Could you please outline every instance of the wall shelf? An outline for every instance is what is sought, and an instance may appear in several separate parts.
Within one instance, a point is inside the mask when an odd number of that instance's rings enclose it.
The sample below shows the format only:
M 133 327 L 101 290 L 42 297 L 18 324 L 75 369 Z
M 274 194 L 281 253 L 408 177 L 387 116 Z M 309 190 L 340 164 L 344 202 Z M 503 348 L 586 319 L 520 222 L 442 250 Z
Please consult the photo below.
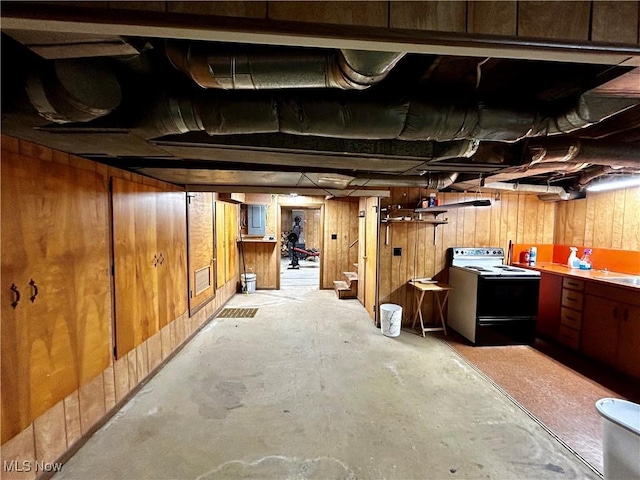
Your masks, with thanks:
M 398 207 L 396 208 L 390 207 L 381 208 L 381 212 L 386 212 L 386 217 L 381 219 L 381 224 L 386 224 L 385 235 L 385 245 L 389 245 L 389 226 L 392 224 L 411 223 L 434 224 L 434 245 L 436 245 L 437 233 L 437 227 L 440 225 L 448 224 L 448 219 L 440 220 L 436 218 L 439 215 L 448 211 L 447 209 L 435 207 L 425 208 L 408 208 Z M 399 218 L 391 218 L 389 214 L 395 212 L 411 212 L 410 219 L 404 219 L 410 215 L 403 215 Z M 423 214 L 428 214 L 433 215 L 433 218 L 422 218 Z M 414 217 L 417 213 L 418 218 Z

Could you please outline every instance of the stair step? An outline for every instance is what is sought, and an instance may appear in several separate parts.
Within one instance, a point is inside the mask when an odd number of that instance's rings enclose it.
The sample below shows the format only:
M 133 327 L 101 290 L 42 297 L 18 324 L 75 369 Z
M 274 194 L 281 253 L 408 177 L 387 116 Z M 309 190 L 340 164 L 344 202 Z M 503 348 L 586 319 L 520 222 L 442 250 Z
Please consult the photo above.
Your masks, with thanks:
M 352 282 L 355 281 L 357 282 L 358 280 L 358 274 L 355 272 L 343 272 L 343 274 L 348 280 Z
M 357 298 L 357 292 L 346 282 L 341 280 L 333 281 L 334 285 L 334 289 L 339 299 L 350 299 Z

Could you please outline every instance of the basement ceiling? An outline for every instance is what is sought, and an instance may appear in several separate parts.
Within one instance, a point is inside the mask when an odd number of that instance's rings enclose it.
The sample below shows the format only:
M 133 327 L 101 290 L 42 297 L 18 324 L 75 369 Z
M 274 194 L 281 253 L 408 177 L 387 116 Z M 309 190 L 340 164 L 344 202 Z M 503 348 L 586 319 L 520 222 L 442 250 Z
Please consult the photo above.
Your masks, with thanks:
M 511 189 L 545 194 L 545 188 L 571 196 L 580 195 L 588 183 L 603 176 L 640 174 L 640 67 L 604 64 L 397 52 L 393 53 L 287 46 L 263 46 L 166 38 L 48 32 L 7 28 L 2 32 L 2 132 L 196 190 L 245 191 L 303 191 L 313 189 L 337 195 L 398 186 L 469 190 Z

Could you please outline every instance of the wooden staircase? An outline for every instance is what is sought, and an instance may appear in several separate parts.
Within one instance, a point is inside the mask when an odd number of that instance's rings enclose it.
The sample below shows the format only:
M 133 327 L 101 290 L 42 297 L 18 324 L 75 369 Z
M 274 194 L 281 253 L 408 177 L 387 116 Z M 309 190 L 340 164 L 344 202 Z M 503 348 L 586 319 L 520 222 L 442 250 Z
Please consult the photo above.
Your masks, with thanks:
M 352 299 L 357 298 L 358 284 L 358 276 L 356 272 L 343 272 L 344 280 L 338 280 L 334 281 L 334 289 L 339 299 Z

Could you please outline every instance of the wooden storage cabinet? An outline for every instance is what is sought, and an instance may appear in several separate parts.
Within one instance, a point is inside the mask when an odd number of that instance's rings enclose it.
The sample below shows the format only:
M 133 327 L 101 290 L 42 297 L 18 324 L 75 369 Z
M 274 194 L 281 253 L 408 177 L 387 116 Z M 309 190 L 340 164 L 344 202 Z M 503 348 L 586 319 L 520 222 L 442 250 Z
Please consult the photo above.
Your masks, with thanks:
M 563 277 L 557 275 L 545 273 L 541 273 L 540 282 L 540 289 L 537 320 L 536 327 L 537 334 L 554 340 L 558 340 L 560 324 L 560 313 L 562 297 L 562 287 Z
M 584 281 L 564 277 L 562 281 L 560 320 L 558 338 L 559 342 L 572 349 L 578 350 L 580 345 L 580 334 L 582 323 L 583 297 Z
M 24 430 L 39 416 L 107 368 L 111 360 L 111 306 L 109 269 L 108 192 L 105 178 L 100 174 L 3 150 L 1 164 L 2 251 L 1 256 L 2 299 L 1 316 L 2 342 L 1 346 L 2 378 L 2 443 Z
M 588 283 L 586 291 L 585 300 L 585 308 L 582 325 L 581 351 L 585 354 L 615 368 L 640 379 L 640 299 L 636 292 L 629 289 L 617 288 Z
M 185 193 L 173 192 L 113 177 L 112 182 L 113 235 L 114 261 L 116 352 L 119 359 L 187 310 L 186 227 Z

